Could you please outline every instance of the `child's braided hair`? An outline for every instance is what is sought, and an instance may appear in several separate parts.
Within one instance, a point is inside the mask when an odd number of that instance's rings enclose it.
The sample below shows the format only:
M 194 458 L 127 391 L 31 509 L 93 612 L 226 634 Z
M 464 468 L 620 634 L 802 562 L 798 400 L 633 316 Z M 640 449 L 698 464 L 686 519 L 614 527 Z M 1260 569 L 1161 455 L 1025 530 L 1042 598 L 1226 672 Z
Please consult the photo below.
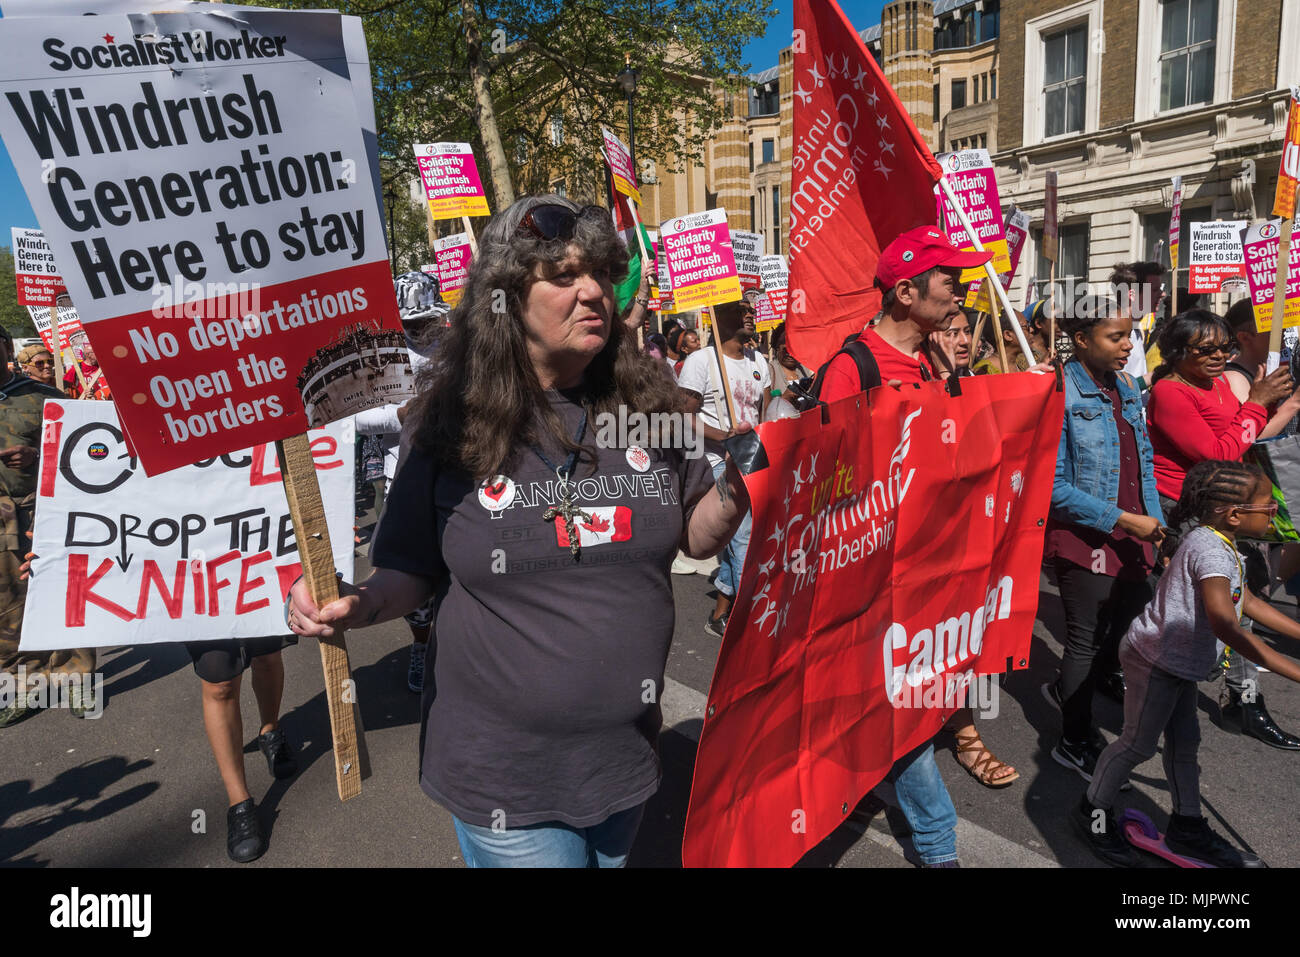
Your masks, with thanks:
M 1206 460 L 1196 464 L 1187 472 L 1178 503 L 1166 519 L 1170 532 L 1162 545 L 1162 554 L 1171 555 L 1177 549 L 1184 527 L 1211 521 L 1216 508 L 1247 502 L 1266 475 L 1259 466 L 1238 461 Z

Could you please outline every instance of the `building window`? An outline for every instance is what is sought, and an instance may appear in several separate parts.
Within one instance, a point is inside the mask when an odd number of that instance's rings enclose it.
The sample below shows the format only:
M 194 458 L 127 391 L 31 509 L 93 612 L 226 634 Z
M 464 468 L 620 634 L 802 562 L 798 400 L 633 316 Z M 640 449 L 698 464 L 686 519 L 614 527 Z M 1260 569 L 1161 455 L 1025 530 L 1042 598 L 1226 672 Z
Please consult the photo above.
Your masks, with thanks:
M 551 185 L 551 190 L 554 195 L 561 197 L 567 197 L 566 183 L 564 179 L 553 181 Z
M 1216 0 L 1165 0 L 1161 4 L 1160 105 L 1162 111 L 1213 100 L 1215 63 L 1215 39 L 1218 13 Z
M 554 147 L 562 147 L 564 142 L 563 117 L 560 115 L 553 115 L 550 121 L 550 136 L 551 142 Z
M 967 81 L 964 79 L 953 79 L 951 82 L 951 109 L 955 110 L 966 107 L 966 95 Z
M 752 194 L 749 198 L 749 217 L 750 221 L 749 230 L 752 232 L 757 231 L 757 225 L 755 217 L 755 198 Z
M 999 34 L 1000 9 L 997 0 L 986 0 L 985 9 L 979 17 L 979 43 L 996 38 Z
M 991 70 L 989 74 L 990 82 L 990 97 L 995 100 L 997 96 L 997 77 L 996 70 Z
M 936 84 L 933 89 L 933 121 L 937 124 L 940 120 L 941 115 L 940 110 L 940 87 Z
M 749 143 L 749 171 L 752 173 L 755 167 L 754 150 L 754 145 L 752 139 Z
M 772 186 L 772 211 L 773 233 L 773 244 L 771 248 L 775 252 L 779 252 L 781 248 L 781 208 L 780 189 L 779 185 Z
M 1078 26 L 1044 38 L 1045 114 L 1044 135 L 1048 137 L 1082 131 L 1084 127 L 1084 115 L 1086 91 L 1086 27 Z
M 766 138 L 762 140 L 762 163 L 771 163 L 775 161 L 775 143 L 774 139 Z
M 1078 294 L 1078 286 L 1087 282 L 1089 269 L 1088 252 L 1089 225 L 1085 222 L 1058 226 L 1058 260 L 1055 271 L 1057 303 L 1072 301 Z M 1048 296 L 1052 264 L 1042 255 L 1042 230 L 1035 232 L 1038 250 L 1035 292 L 1035 299 Z
M 981 76 L 981 102 L 989 100 L 989 75 L 986 73 Z

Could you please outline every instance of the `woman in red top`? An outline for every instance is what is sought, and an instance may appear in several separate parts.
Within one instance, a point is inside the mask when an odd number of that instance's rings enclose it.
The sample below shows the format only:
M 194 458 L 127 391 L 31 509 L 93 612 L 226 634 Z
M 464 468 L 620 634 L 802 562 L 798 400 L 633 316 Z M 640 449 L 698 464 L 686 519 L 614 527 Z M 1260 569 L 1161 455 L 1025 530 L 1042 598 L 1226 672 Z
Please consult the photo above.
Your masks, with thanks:
M 1187 470 L 1198 462 L 1213 459 L 1238 461 L 1258 437 L 1268 420 L 1267 407 L 1291 394 L 1293 386 L 1289 372 L 1282 367 L 1270 375 L 1257 377 L 1244 404 L 1237 399 L 1224 376 L 1227 360 L 1233 350 L 1231 333 L 1223 318 L 1204 310 L 1191 310 L 1175 317 L 1162 333 L 1158 342 L 1163 363 L 1155 370 L 1147 414 L 1158 491 L 1168 514 L 1179 497 Z
M 1260 365 L 1244 403 L 1236 397 L 1225 374 L 1228 358 L 1235 349 L 1234 338 L 1226 320 L 1205 310 L 1190 310 L 1175 317 L 1161 334 L 1158 343 L 1163 362 L 1155 369 L 1148 411 L 1148 430 L 1153 448 L 1156 482 L 1165 515 L 1171 514 L 1180 496 L 1187 471 L 1198 462 L 1215 459 L 1237 461 L 1260 436 L 1269 420 L 1269 407 L 1291 396 L 1294 387 L 1288 368 L 1284 366 L 1265 376 Z M 1224 696 L 1220 698 L 1220 722 L 1282 750 L 1300 750 L 1300 739 L 1280 729 L 1265 707 L 1256 666 L 1234 653 L 1229 658 Z

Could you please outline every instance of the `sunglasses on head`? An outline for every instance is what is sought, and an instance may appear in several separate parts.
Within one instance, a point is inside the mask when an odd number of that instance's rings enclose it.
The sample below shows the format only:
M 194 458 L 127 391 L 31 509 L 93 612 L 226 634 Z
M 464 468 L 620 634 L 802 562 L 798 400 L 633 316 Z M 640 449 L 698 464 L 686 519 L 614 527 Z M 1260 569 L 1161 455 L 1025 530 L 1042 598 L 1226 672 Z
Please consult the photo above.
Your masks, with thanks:
M 1198 357 L 1208 357 L 1216 353 L 1221 353 L 1225 355 L 1230 355 L 1233 351 L 1232 346 L 1227 343 L 1216 344 L 1191 347 L 1189 351 L 1194 355 Z
M 541 204 L 530 209 L 519 224 L 518 230 L 528 232 L 539 239 L 550 241 L 557 240 L 568 240 L 572 238 L 579 219 L 601 216 L 608 218 L 608 212 L 597 206 L 585 206 L 576 212 L 566 206 L 558 204 Z

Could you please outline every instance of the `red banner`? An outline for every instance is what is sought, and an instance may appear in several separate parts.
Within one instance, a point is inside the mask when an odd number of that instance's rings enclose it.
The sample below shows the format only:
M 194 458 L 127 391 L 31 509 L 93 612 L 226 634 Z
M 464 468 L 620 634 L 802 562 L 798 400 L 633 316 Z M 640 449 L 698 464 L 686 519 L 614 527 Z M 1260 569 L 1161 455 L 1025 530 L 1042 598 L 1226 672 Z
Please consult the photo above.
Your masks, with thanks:
M 933 189 L 943 172 L 864 44 L 834 0 L 796 0 L 794 8 L 793 109 L 793 140 L 789 240 L 790 314 L 787 321 L 789 349 L 812 369 L 829 359 L 848 334 L 860 331 L 880 307 L 880 291 L 873 285 L 880 249 L 909 228 L 934 223 Z
M 1026 667 L 1038 598 L 1039 570 L 1063 413 L 1063 397 L 1051 376 L 1015 374 L 962 379 L 962 394 L 951 398 L 939 382 L 897 390 L 888 387 L 830 404 L 826 425 L 815 412 L 762 425 L 759 430 L 769 465 L 745 478 L 755 513 L 746 564 L 712 682 L 697 759 L 683 849 L 685 866 L 790 866 L 832 832 L 900 757 L 935 736 L 975 676 Z

